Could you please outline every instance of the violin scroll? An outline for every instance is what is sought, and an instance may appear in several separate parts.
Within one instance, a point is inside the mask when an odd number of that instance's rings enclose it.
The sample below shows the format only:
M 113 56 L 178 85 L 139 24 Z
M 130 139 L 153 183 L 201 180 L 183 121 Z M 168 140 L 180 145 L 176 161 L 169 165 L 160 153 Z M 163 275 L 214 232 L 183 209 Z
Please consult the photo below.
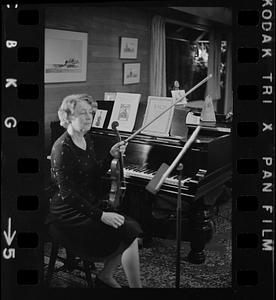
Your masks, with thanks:
M 117 121 L 113 121 L 111 125 L 112 129 L 116 132 L 117 130 L 117 126 L 118 128 L 119 124 Z

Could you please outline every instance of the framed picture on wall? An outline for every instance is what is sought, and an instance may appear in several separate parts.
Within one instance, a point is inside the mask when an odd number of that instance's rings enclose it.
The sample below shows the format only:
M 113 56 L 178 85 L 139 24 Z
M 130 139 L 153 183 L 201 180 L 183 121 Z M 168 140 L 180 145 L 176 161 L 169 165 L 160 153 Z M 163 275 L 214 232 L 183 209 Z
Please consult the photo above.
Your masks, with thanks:
M 140 69 L 141 63 L 124 63 L 123 68 L 123 83 L 124 85 L 131 84 L 135 84 L 140 82 Z
M 133 38 L 121 37 L 120 54 L 120 58 L 123 59 L 135 59 L 137 58 L 138 40 L 137 38 Z
M 45 83 L 75 82 L 86 81 L 87 69 L 87 49 L 88 33 L 63 30 L 49 29 L 45 28 L 45 64 L 44 69 L 45 79 Z

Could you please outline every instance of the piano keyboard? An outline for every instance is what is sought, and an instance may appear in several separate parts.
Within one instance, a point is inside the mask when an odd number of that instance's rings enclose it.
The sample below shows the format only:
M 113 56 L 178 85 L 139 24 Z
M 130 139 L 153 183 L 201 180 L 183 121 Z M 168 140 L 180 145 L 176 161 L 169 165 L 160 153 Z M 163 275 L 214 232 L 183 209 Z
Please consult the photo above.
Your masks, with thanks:
M 132 166 L 128 166 L 124 168 L 124 177 L 128 178 L 132 177 L 144 179 L 150 181 L 154 176 L 156 172 L 157 171 L 150 170 L 145 167 Z M 166 179 L 164 182 L 164 184 L 166 184 L 174 186 L 178 186 L 178 175 L 174 175 L 167 178 Z M 183 187 L 184 183 L 186 183 L 193 179 L 191 177 L 187 177 L 181 180 L 181 184 Z M 51 157 L 47 155 L 47 159 L 51 159 Z M 109 169 L 108 173 L 110 174 L 111 170 Z
M 150 181 L 154 176 L 156 172 L 157 171 L 150 170 L 146 168 L 137 167 L 133 166 L 126 166 L 124 169 L 124 175 L 126 178 L 130 177 L 134 177 L 143 179 L 148 180 Z M 166 184 L 177 186 L 178 184 L 178 175 L 174 175 L 167 178 L 164 182 Z M 181 180 L 181 185 L 182 185 L 192 179 L 190 178 L 192 177 L 187 177 Z

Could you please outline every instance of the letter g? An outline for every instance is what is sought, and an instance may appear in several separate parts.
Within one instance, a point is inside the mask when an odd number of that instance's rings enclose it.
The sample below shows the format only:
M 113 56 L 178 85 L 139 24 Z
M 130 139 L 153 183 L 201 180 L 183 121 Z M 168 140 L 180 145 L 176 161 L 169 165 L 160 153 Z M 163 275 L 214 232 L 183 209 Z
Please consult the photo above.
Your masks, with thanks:
M 12 128 L 16 127 L 17 123 L 16 119 L 13 117 L 7 117 L 4 122 L 5 126 L 8 128 Z

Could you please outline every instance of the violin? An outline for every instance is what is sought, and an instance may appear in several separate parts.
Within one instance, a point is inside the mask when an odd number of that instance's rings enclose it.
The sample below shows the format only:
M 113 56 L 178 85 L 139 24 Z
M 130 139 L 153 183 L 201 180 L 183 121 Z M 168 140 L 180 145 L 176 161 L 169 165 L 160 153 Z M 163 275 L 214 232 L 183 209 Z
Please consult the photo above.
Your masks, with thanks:
M 109 204 L 113 207 L 111 208 L 116 208 L 120 206 L 124 197 L 126 189 L 126 185 L 124 177 L 124 168 L 123 155 L 120 151 L 119 158 L 114 158 L 111 162 L 111 186 L 109 194 Z M 118 142 L 121 142 L 121 137 L 117 128 L 119 124 L 117 121 L 114 121 L 111 126 L 114 131 L 115 131 L 117 138 Z

